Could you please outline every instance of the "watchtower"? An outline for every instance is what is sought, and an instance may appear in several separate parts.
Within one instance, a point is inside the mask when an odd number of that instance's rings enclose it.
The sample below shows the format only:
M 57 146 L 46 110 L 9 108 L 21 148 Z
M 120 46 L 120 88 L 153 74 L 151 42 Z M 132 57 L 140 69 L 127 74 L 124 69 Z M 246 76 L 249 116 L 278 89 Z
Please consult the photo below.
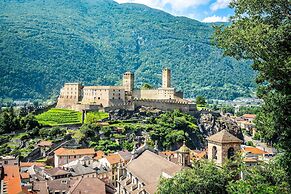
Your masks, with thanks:
M 171 70 L 167 68 L 164 68 L 162 72 L 162 88 L 170 88 L 171 86 Z
M 226 159 L 231 159 L 239 150 L 240 152 L 240 147 L 243 142 L 243 141 L 239 139 L 225 130 L 223 130 L 207 138 L 208 142 L 208 158 L 209 160 L 213 160 L 218 166 L 222 166 Z
M 134 88 L 134 74 L 130 72 L 125 72 L 123 75 L 123 86 L 125 87 L 125 91 L 128 93 L 132 92 Z

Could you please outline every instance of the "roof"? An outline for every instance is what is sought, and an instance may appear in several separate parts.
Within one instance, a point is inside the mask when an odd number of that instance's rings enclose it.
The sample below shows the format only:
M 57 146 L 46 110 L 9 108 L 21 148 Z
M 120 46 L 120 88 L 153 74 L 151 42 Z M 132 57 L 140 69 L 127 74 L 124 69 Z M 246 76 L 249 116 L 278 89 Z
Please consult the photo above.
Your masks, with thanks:
M 244 157 L 243 162 L 248 163 L 256 163 L 259 161 L 255 158 L 245 158 Z
M 93 148 L 77 149 L 70 149 L 64 148 L 60 148 L 53 152 L 57 155 L 60 156 L 64 156 L 79 155 L 95 155 L 95 152 Z
M 177 150 L 177 152 L 184 153 L 189 153 L 191 150 L 186 146 L 185 141 L 184 141 L 182 146 Z
M 85 177 L 76 181 L 71 187 L 69 191 L 69 193 L 75 194 L 86 193 L 93 193 L 104 194 L 106 193 L 105 188 L 105 183 L 101 181 L 101 180 L 96 177 Z
M 21 179 L 29 179 L 30 177 L 29 173 L 25 172 L 21 173 L 20 172 Z
M 132 153 L 127 150 L 123 150 L 125 151 L 119 151 L 118 153 L 121 158 L 125 161 L 129 161 L 132 157 Z
M 89 167 L 83 166 L 79 161 L 77 164 L 72 166 L 68 167 L 70 171 L 71 172 L 72 172 L 76 175 L 82 175 L 96 173 L 96 171 Z
M 254 118 L 252 119 L 256 118 L 256 115 L 254 114 L 244 114 L 243 117 L 246 118 Z
M 50 192 L 48 193 L 53 193 L 53 191 L 66 191 L 66 194 L 68 190 L 69 192 L 70 186 L 70 185 L 75 183 L 76 181 L 77 180 L 72 180 L 69 178 L 60 178 L 62 179 L 48 180 L 47 182 L 48 188 Z
M 97 160 L 98 160 L 104 156 L 106 154 L 102 151 L 97 151 L 95 154 L 95 155 L 94 159 Z
M 176 172 L 180 171 L 183 167 L 173 163 L 162 157 L 148 150 L 145 150 L 139 157 L 129 162 L 126 169 L 139 179 L 143 181 L 146 185 L 144 186 L 148 186 L 153 185 L 154 188 L 151 188 L 151 192 L 153 190 L 155 191 L 157 187 L 156 186 L 163 172 L 169 174 L 167 175 L 173 176 Z
M 262 155 L 268 153 L 258 148 L 250 146 L 245 146 L 243 149 L 244 152 L 249 152 L 253 154 L 260 155 Z
M 56 176 L 70 174 L 70 172 L 64 170 L 58 167 L 56 168 L 46 169 L 43 171 L 47 172 L 45 173 L 51 176 Z
M 34 165 L 39 167 L 43 167 L 46 165 L 44 163 L 40 162 L 21 162 L 20 165 L 20 167 L 30 167 Z
M 192 152 L 194 155 L 196 159 L 200 159 L 205 158 L 207 154 L 207 150 L 199 151 L 201 150 L 192 150 Z
M 21 183 L 20 175 L 19 171 L 19 167 L 15 165 L 5 165 L 3 166 L 4 170 L 4 179 L 3 179 L 6 184 L 7 192 L 9 194 L 17 194 L 21 192 L 22 192 Z
M 48 194 L 47 188 L 48 184 L 47 186 L 47 181 L 33 181 L 32 183 L 32 187 L 35 192 L 36 190 L 38 194 Z
M 121 156 L 120 158 L 119 154 L 112 154 L 110 155 L 109 155 L 105 157 L 111 165 L 114 164 L 116 164 L 120 162 L 121 160 Z
M 209 141 L 220 143 L 242 143 L 244 142 L 227 131 L 225 130 L 223 130 L 207 138 L 208 142 Z
M 51 147 L 52 146 L 52 142 L 50 141 L 41 141 L 36 145 L 43 147 Z
M 159 155 L 163 155 L 168 156 L 175 155 L 175 152 L 173 151 L 162 151 L 164 152 L 160 152 Z

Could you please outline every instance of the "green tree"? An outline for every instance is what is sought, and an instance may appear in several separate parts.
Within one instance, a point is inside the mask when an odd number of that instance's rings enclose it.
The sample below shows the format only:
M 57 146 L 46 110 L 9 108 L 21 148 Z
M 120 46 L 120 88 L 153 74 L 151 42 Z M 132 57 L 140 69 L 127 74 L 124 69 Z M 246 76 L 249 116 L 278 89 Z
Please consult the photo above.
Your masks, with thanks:
M 257 129 L 267 141 L 271 141 L 277 144 L 280 148 L 285 150 L 285 157 L 284 161 L 290 178 L 289 181 L 291 184 L 291 168 L 289 164 L 291 163 L 291 149 L 290 145 L 291 133 L 291 81 L 291 66 L 290 43 L 291 35 L 290 31 L 291 27 L 291 8 L 289 0 L 276 0 L 264 1 L 242 0 L 232 1 L 230 7 L 235 9 L 235 14 L 231 19 L 231 24 L 227 26 L 222 26 L 216 27 L 215 39 L 218 46 L 224 49 L 224 54 L 238 58 L 251 59 L 253 63 L 253 67 L 258 73 L 256 81 L 259 85 L 258 90 L 258 96 L 264 100 L 261 112 L 257 115 Z
M 206 161 L 199 161 L 198 163 L 194 164 L 192 169 L 185 169 L 178 173 L 172 178 L 163 178 L 160 180 L 160 184 L 158 188 L 158 193 L 165 194 L 189 193 L 197 193 L 201 194 L 213 193 L 213 194 L 217 193 L 221 194 L 222 193 L 226 193 L 226 187 L 227 181 L 223 169 L 219 168 L 214 164 L 210 162 Z
M 141 88 L 143 90 L 153 89 L 153 88 L 150 84 L 146 83 L 144 83 Z
M 201 105 L 205 105 L 206 104 L 206 100 L 205 97 L 201 96 L 197 96 L 196 99 L 196 104 Z

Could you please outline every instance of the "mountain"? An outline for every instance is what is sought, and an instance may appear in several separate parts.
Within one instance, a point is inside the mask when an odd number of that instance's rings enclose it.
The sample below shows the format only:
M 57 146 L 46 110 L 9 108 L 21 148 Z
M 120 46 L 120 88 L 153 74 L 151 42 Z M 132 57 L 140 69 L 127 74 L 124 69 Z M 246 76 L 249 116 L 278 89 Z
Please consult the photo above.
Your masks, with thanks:
M 119 84 L 123 73 L 128 70 L 135 73 L 136 87 L 140 87 L 144 83 L 148 83 L 156 87 L 160 86 L 161 80 L 161 67 L 168 67 L 172 69 L 173 79 L 173 86 L 185 92 L 186 97 L 193 97 L 197 95 L 202 95 L 209 98 L 232 99 L 239 96 L 248 96 L 254 86 L 253 79 L 255 72 L 250 68 L 250 63 L 223 56 L 221 51 L 211 44 L 211 37 L 213 33 L 213 29 L 211 25 L 183 17 L 176 17 L 161 11 L 137 4 L 119 4 L 111 0 L 5 0 L 0 2 L 0 77 L 0 98 L 26 99 L 31 98 L 45 98 L 58 94 L 59 90 L 65 82 L 82 82 L 87 85 L 101 84 L 99 85 Z

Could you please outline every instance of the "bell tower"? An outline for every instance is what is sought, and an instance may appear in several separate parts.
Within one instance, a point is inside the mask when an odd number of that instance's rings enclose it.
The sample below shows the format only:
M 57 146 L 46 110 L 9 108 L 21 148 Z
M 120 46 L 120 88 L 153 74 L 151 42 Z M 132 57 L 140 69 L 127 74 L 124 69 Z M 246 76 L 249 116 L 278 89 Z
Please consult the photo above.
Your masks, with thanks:
M 207 138 L 208 142 L 208 159 L 214 161 L 218 166 L 222 166 L 222 165 L 227 159 L 231 159 L 236 153 L 240 151 L 240 145 L 244 142 L 227 131 L 223 130 L 219 132 Z

